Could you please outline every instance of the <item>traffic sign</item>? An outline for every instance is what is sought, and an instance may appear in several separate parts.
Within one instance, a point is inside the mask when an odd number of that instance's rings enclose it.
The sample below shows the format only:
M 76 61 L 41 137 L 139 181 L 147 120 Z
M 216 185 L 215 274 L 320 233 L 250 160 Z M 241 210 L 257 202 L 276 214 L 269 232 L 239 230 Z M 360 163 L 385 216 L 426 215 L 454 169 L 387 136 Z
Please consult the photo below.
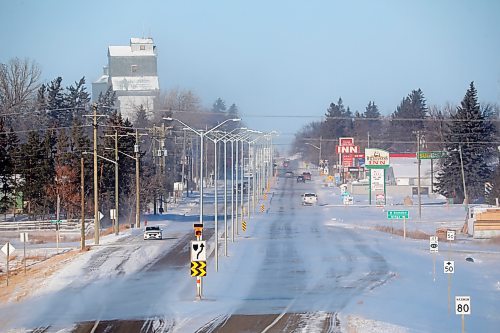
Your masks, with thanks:
M 15 249 L 10 242 L 8 242 L 2 247 L 1 251 L 6 255 L 12 255 L 15 250 Z
M 457 315 L 469 315 L 471 314 L 470 303 L 470 296 L 456 296 L 455 299 L 455 310 Z
M 63 222 L 60 220 L 51 220 L 50 222 L 53 224 L 59 224 Z
M 429 241 L 430 248 L 430 252 L 433 253 L 437 253 L 438 251 L 438 237 L 436 236 L 430 236 L 430 243 Z
M 191 276 L 195 277 L 202 276 L 206 276 L 206 261 L 191 261 Z
M 351 195 L 347 194 L 348 195 L 343 196 L 343 204 L 346 205 L 352 205 L 353 203 L 353 197 Z
M 388 210 L 387 213 L 387 218 L 390 219 L 409 219 L 409 211 L 407 210 Z
M 439 159 L 443 158 L 447 156 L 447 152 L 445 151 L 431 151 L 427 152 L 423 151 L 420 151 L 418 155 L 419 159 Z
M 447 239 L 448 241 L 452 241 L 455 240 L 455 230 L 447 230 Z
M 191 241 L 191 261 L 206 261 L 206 241 Z
M 28 233 L 24 232 L 20 233 L 20 242 L 26 242 L 30 241 L 28 239 Z
M 247 225 L 246 221 L 243 220 L 242 223 L 242 230 L 245 231 L 246 231 Z
M 446 274 L 454 274 L 454 261 L 445 261 L 443 262 L 444 272 Z

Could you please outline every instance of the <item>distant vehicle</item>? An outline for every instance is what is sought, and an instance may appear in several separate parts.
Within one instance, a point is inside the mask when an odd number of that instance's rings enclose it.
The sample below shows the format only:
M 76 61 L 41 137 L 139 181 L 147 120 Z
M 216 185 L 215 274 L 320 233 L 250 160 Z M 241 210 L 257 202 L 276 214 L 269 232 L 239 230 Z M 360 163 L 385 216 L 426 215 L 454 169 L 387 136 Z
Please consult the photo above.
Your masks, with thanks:
M 144 235 L 144 240 L 154 239 L 158 239 L 161 240 L 162 238 L 162 231 L 159 226 L 148 226 L 145 228 Z
M 305 183 L 305 178 L 302 176 L 298 176 L 297 179 L 297 183 L 301 182 Z
M 317 203 L 317 197 L 316 193 L 304 193 L 302 196 L 302 204 L 305 205 L 313 205 Z
M 294 177 L 294 173 L 292 171 L 288 171 L 285 173 L 285 177 L 290 178 Z
M 303 172 L 303 174 L 302 174 L 305 180 L 311 180 L 312 178 L 311 173 L 309 172 Z

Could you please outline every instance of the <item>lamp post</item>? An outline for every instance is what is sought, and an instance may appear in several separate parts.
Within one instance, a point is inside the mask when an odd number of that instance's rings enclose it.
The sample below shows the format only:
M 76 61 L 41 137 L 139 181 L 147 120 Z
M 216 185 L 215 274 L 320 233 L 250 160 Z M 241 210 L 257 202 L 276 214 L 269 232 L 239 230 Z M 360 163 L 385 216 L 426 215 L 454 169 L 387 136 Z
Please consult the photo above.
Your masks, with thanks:
M 308 145 L 313 147 L 317 149 L 318 151 L 319 149 L 319 156 L 318 167 L 320 166 L 322 157 L 321 150 L 321 136 L 320 138 L 320 143 L 319 147 L 314 145 L 310 143 L 305 143 L 305 145 Z
M 226 123 L 230 121 L 236 122 L 242 119 L 238 118 L 227 119 L 214 127 L 210 129 L 205 131 L 199 130 L 194 129 L 186 124 L 182 121 L 178 119 L 170 117 L 164 118 L 163 119 L 169 121 L 174 120 L 178 122 L 200 137 L 200 179 L 201 183 L 200 190 L 200 223 L 203 224 L 203 163 L 204 137 Z M 218 269 L 218 213 L 216 210 L 215 218 L 215 252 L 216 272 Z M 216 208 L 217 210 L 217 186 L 215 186 L 215 192 Z
M 246 128 L 236 128 L 231 131 L 227 133 L 223 132 L 218 133 L 217 137 L 212 141 L 216 142 L 221 141 L 224 143 L 224 236 L 225 234 L 224 241 L 224 248 L 225 256 L 227 256 L 227 241 L 228 237 L 227 216 L 227 142 L 231 140 L 232 135 L 235 131 L 242 130 L 246 130 Z M 232 164 L 231 162 L 232 168 L 234 168 L 234 161 L 231 157 Z M 232 199 L 234 199 L 234 195 L 232 195 Z M 233 220 L 234 222 L 234 218 L 232 215 Z M 220 131 L 216 131 L 215 133 Z M 217 208 L 216 211 L 217 213 Z
M 235 167 L 236 175 L 236 182 L 240 181 L 240 203 L 238 197 L 238 192 L 236 192 L 235 208 L 236 226 L 236 232 L 239 236 L 238 205 L 241 205 L 240 209 L 241 219 L 243 216 L 243 172 L 244 154 L 243 145 L 244 141 L 250 137 L 255 131 L 246 129 L 246 131 L 241 133 L 241 134 L 236 136 L 235 140 L 236 146 L 236 163 Z M 239 142 L 243 143 L 242 144 L 242 150 L 241 154 L 242 166 L 240 172 L 238 172 L 240 168 L 238 167 L 239 161 Z M 233 226 L 233 238 L 234 236 L 234 224 Z M 235 187 L 238 188 L 238 186 Z

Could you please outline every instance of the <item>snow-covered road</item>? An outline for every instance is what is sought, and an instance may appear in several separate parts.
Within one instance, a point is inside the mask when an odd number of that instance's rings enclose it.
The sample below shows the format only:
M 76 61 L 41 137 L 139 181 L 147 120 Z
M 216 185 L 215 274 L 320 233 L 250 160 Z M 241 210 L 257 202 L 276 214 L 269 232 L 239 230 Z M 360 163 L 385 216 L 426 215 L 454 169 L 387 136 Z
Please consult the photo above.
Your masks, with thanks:
M 189 275 L 189 241 L 194 239 L 192 221 L 161 220 L 149 223 L 162 225 L 166 239 L 162 241 L 143 241 L 140 230 L 133 230 L 118 237 L 112 236 L 100 246 L 78 256 L 57 273 L 36 285 L 31 297 L 19 303 L 11 302 L 1 307 L 2 324 L 13 332 L 25 332 L 36 327 L 47 328 L 46 332 L 239 332 L 438 332 L 457 331 L 460 327 L 460 319 L 452 313 L 448 315 L 447 292 L 447 277 L 442 274 L 442 261 L 448 259 L 455 260 L 457 272 L 453 277 L 452 297 L 457 294 L 470 295 L 472 299 L 473 315 L 465 318 L 470 332 L 494 332 L 500 323 L 498 311 L 500 284 L 499 254 L 495 248 L 484 247 L 465 239 L 447 247 L 442 245 L 436 259 L 436 274 L 433 280 L 433 258 L 428 252 L 428 240 L 406 239 L 375 231 L 372 227 L 386 223 L 383 210 L 375 207 L 339 207 L 341 198 L 337 189 L 323 187 L 319 180 L 299 184 L 292 178 L 281 178 L 264 202 L 266 208 L 264 213 L 257 212 L 248 222 L 247 232 L 240 231 L 234 243 L 229 242 L 228 258 L 219 250 L 219 271 L 215 273 L 213 222 L 206 222 L 204 234 L 209 246 L 208 276 L 204 278 L 203 300 L 195 301 L 195 279 Z M 433 208 L 424 211 L 426 215 L 435 215 L 435 221 L 455 220 L 462 215 L 461 209 Z M 319 203 L 314 206 L 302 206 L 300 194 L 312 191 L 319 193 Z M 476 262 L 468 263 L 463 259 L 471 254 L 476 256 Z M 423 227 L 414 221 L 409 221 L 411 228 Z

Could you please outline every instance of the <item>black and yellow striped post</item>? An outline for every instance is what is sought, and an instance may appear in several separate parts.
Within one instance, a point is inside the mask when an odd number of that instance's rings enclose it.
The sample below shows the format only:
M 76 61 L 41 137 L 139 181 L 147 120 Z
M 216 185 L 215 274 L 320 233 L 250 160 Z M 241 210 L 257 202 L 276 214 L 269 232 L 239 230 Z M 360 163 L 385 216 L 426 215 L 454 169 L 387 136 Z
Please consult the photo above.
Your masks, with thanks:
M 246 221 L 244 219 L 242 222 L 242 230 L 245 231 L 246 231 L 247 225 Z
M 263 203 L 260 208 L 261 213 L 263 213 L 265 210 L 265 206 Z

